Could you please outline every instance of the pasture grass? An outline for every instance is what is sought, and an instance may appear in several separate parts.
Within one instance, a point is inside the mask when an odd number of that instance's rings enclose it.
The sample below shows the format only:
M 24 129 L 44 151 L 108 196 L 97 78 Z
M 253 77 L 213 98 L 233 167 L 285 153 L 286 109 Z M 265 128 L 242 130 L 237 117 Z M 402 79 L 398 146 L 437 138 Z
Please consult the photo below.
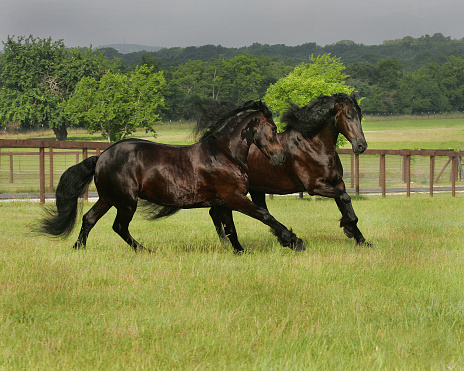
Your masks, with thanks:
M 316 202 L 289 197 L 276 197 L 268 202 L 271 213 L 303 238 L 308 250 L 298 254 L 280 246 L 265 225 L 234 212 L 240 240 L 248 252 L 240 257 L 219 243 L 206 209 L 186 210 L 159 222 L 149 222 L 137 214 L 131 225 L 132 234 L 148 247 L 156 249 L 156 253 L 134 253 L 111 229 L 115 213 L 111 211 L 99 222 L 90 235 L 87 250 L 75 251 L 71 249 L 78 230 L 66 241 L 31 235 L 29 227 L 41 213 L 40 205 L 27 202 L 0 203 L 2 238 L 0 253 L 0 369 L 233 369 L 246 370 L 331 369 L 462 369 L 464 365 L 464 246 L 462 238 L 464 199 L 462 193 L 455 198 L 440 194 L 433 198 L 422 195 L 354 198 L 353 204 L 360 220 L 359 227 L 373 246 L 359 247 L 345 237 L 338 225 L 339 214 L 334 202 L 318 198 Z
M 425 118 L 401 117 L 396 119 L 384 120 L 373 116 L 369 116 L 363 120 L 363 129 L 370 149 L 464 149 L 464 117 L 441 117 Z M 344 147 L 349 149 L 349 145 Z
M 135 132 L 131 137 L 146 139 L 168 144 L 188 144 L 193 143 L 195 139 L 192 133 L 193 127 L 193 122 L 183 121 L 181 122 L 167 122 L 160 125 L 155 125 L 154 128 L 156 132 L 155 136 L 150 132 L 148 133 L 144 130 L 140 129 Z M 44 130 L 32 131 L 21 133 L 3 133 L 0 135 L 0 139 L 38 140 L 48 140 L 53 141 L 57 139 L 50 129 Z M 81 128 L 69 128 L 67 141 L 81 141 L 104 142 L 106 141 L 100 133 L 90 133 L 86 130 Z

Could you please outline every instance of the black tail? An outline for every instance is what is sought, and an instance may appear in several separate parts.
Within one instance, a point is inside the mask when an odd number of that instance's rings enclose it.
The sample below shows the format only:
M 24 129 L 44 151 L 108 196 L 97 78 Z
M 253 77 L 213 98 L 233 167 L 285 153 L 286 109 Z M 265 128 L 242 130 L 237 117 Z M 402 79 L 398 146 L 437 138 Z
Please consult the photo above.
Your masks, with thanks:
M 98 156 L 93 156 L 86 159 L 80 163 L 69 168 L 62 174 L 56 192 L 56 207 L 49 208 L 46 212 L 47 214 L 41 222 L 38 231 L 55 236 L 61 236 L 66 237 L 71 233 L 74 227 L 77 215 L 77 211 L 78 199 L 84 194 L 94 175 Z
M 144 200 L 139 201 L 141 208 L 142 206 L 143 213 L 146 219 L 150 220 L 154 220 L 171 216 L 178 212 L 181 209 L 179 208 L 167 206 L 163 206 Z

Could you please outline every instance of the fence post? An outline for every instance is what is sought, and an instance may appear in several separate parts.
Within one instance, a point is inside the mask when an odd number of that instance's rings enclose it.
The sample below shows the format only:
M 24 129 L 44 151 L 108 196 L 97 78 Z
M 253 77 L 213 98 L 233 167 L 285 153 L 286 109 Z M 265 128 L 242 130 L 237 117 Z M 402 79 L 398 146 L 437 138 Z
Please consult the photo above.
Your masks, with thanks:
M 382 196 L 385 197 L 386 195 L 386 173 L 385 154 L 381 154 L 380 157 L 380 168 L 379 181 L 382 191 Z
M 360 193 L 359 176 L 359 154 L 355 154 L 355 181 L 356 195 L 359 195 Z
M 452 197 L 455 197 L 456 193 L 456 188 L 457 170 L 457 156 L 453 156 L 451 157 L 452 161 L 451 162 L 452 166 L 451 173 L 452 193 Z
M 404 172 L 406 185 L 407 191 L 407 197 L 410 197 L 411 189 L 411 174 L 410 167 L 411 159 L 411 155 L 408 154 L 403 156 L 404 160 Z
M 39 150 L 39 163 L 40 183 L 40 203 L 43 204 L 45 203 L 45 147 L 40 147 Z
M 430 192 L 430 196 L 433 197 L 434 176 L 435 164 L 435 156 L 430 156 Z
M 83 156 L 83 161 L 88 158 L 88 152 L 87 148 L 83 148 L 82 152 Z M 88 187 L 84 194 L 84 197 L 83 197 L 85 201 L 88 201 Z
M 53 147 L 49 147 L 49 163 L 50 167 L 49 186 L 49 192 L 53 192 L 54 191 L 54 187 L 53 185 L 54 181 L 53 172 L 54 171 L 53 166 L 54 168 L 53 159 Z
M 354 172 L 354 154 L 351 154 L 350 159 L 351 157 L 351 173 L 350 171 L 351 177 L 351 188 L 354 188 L 355 179 Z
M 13 156 L 11 153 L 9 157 L 10 159 L 10 183 L 14 183 L 14 171 Z

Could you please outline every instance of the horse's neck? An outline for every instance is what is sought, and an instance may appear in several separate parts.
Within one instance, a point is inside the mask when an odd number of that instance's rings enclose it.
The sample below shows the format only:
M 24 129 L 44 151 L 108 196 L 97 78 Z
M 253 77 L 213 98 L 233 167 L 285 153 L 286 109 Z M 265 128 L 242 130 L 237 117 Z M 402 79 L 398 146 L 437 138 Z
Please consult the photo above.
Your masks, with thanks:
M 253 129 L 249 126 L 251 121 L 252 120 L 244 120 L 239 124 L 237 124 L 233 132 L 228 139 L 230 144 L 227 147 L 230 152 L 230 155 L 240 163 L 246 166 L 250 147 L 253 141 L 252 134 Z
M 313 149 L 323 151 L 329 153 L 333 153 L 335 150 L 338 136 L 338 132 L 335 126 L 331 123 L 327 124 L 319 133 L 313 136 L 309 137 L 304 137 L 305 140 L 308 141 Z

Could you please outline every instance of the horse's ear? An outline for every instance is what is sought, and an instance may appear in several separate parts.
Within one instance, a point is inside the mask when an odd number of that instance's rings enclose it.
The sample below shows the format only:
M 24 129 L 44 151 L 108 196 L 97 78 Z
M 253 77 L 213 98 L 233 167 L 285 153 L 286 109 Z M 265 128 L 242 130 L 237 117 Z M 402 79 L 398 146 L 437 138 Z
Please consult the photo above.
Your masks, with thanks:
M 354 100 L 355 102 L 356 100 L 355 92 L 353 90 L 351 94 L 350 93 L 350 98 Z

